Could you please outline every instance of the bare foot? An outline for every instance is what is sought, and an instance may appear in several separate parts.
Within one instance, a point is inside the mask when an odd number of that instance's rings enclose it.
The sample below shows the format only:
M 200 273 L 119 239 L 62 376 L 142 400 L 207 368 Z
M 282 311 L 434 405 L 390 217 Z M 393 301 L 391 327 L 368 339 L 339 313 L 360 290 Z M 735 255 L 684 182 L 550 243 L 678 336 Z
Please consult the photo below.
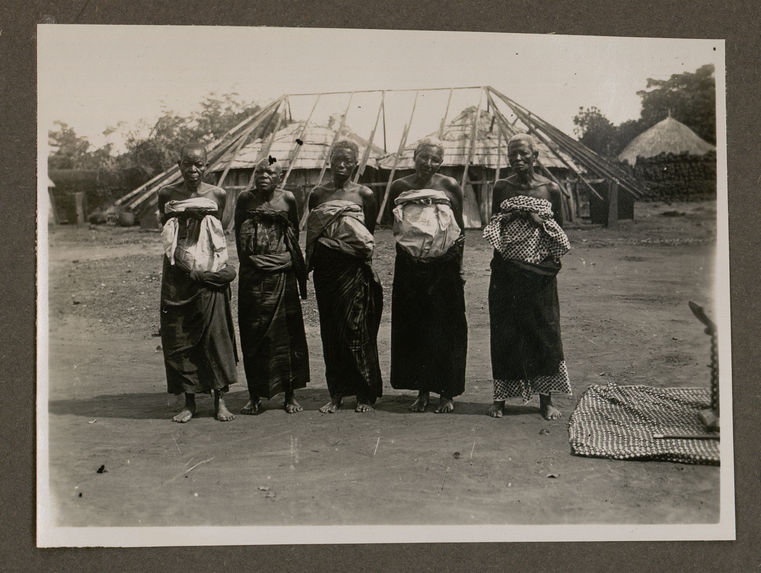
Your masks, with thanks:
M 489 407 L 488 412 L 489 416 L 496 418 L 501 418 L 503 415 L 504 405 L 504 401 L 494 401 L 492 405 Z
M 215 413 L 215 417 L 218 421 L 222 421 L 222 422 L 234 420 L 235 416 L 228 410 L 223 400 L 222 393 L 218 391 L 214 391 Z
M 342 400 L 341 397 L 331 398 L 331 401 L 326 404 L 318 409 L 322 413 L 335 413 L 340 409 Z
M 243 415 L 257 415 L 263 412 L 263 406 L 261 400 L 257 400 L 255 401 L 249 400 L 240 412 Z
M 291 397 L 285 399 L 284 407 L 285 411 L 290 414 L 300 412 L 304 410 L 292 395 Z
M 172 417 L 172 422 L 182 423 L 186 423 L 190 421 L 195 414 L 195 408 L 192 410 L 185 406 L 179 413 Z
M 188 423 L 196 413 L 196 403 L 194 394 L 190 393 L 185 393 L 184 400 L 184 406 L 181 411 L 171 418 L 173 422 L 182 423 Z
M 561 413 L 552 403 L 550 395 L 540 395 L 540 412 L 543 417 L 547 420 L 555 420 L 561 418 Z
M 441 395 L 439 405 L 434 412 L 439 413 L 450 413 L 454 411 L 454 404 L 453 399 L 442 396 Z
M 426 408 L 429 403 L 429 393 L 424 391 L 420 391 L 415 401 L 410 405 L 409 409 L 414 412 L 425 412 Z
M 373 411 L 374 409 L 373 407 L 369 402 L 363 401 L 358 400 L 355 408 L 355 412 L 364 412 Z

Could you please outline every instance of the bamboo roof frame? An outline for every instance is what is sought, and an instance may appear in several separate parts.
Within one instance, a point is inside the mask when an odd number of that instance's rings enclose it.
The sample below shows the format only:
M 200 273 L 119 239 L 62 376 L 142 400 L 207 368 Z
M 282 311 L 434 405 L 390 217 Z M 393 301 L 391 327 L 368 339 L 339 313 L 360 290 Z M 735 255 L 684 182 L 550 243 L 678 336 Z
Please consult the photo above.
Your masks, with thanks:
M 500 132 L 499 142 L 519 132 L 516 125 L 520 119 L 530 134 L 545 144 L 549 151 L 573 172 L 594 195 L 600 198 L 599 194 L 592 186 L 592 182 L 601 179 L 614 182 L 635 198 L 641 198 L 645 193 L 638 183 L 623 169 L 607 160 L 491 86 L 476 86 L 351 90 L 324 92 L 289 93 L 280 96 L 206 146 L 210 165 L 219 160 L 232 149 L 232 154 L 219 181 L 223 183 L 233 161 L 254 132 L 265 124 L 269 127 L 274 120 L 276 128 L 271 132 L 267 146 L 261 150 L 260 160 L 267 157 L 276 133 L 284 117 L 280 107 L 285 105 L 286 112 L 291 113 L 291 98 L 318 96 L 310 113 L 310 118 L 321 97 L 331 95 L 349 95 L 348 102 L 340 123 L 335 133 L 331 147 L 336 143 L 345 125 L 354 94 L 380 93 L 382 98 L 371 133 L 368 148 L 372 144 L 379 121 L 382 117 L 384 136 L 384 150 L 386 145 L 386 94 L 397 92 L 416 92 L 409 121 L 404 127 L 395 163 L 405 146 L 420 94 L 424 92 L 448 91 L 447 105 L 439 129 L 441 133 L 449 112 L 454 91 L 479 90 L 479 102 L 475 116 L 468 157 L 463 174 L 463 184 L 474 152 L 482 99 L 485 93 L 487 110 L 495 116 Z M 178 166 L 174 165 L 114 202 L 116 206 L 133 210 L 141 208 L 155 196 L 159 188 L 179 181 L 181 177 Z M 395 165 L 385 186 L 383 198 L 378 213 L 379 220 L 383 216 L 395 170 Z M 289 167 L 284 182 L 290 173 L 301 146 L 297 143 L 289 157 Z M 356 182 L 367 164 L 368 155 L 366 150 L 359 165 L 361 169 L 353 176 Z M 330 148 L 327 148 L 320 176 L 320 183 L 329 164 Z M 499 107 L 498 102 L 502 102 L 516 118 L 511 123 Z M 564 153 L 583 166 L 588 174 L 583 174 L 572 164 L 567 161 Z M 542 163 L 537 164 L 543 173 L 557 182 L 557 178 Z M 498 151 L 498 163 L 503 159 L 501 147 Z M 306 219 L 308 209 L 304 210 L 302 222 Z M 308 118 L 302 129 L 303 134 L 309 122 Z M 502 166 L 498 165 L 497 178 Z M 249 187 L 254 183 L 252 174 Z

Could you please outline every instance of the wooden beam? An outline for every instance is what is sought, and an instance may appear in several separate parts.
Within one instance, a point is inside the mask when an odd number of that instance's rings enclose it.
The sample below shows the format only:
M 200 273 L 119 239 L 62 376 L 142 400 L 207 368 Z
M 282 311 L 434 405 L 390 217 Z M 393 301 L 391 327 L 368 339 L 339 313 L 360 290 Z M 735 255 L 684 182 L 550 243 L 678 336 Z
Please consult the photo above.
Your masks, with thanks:
M 279 112 L 283 102 L 288 103 L 287 96 L 281 101 L 281 105 L 277 109 L 275 113 L 277 117 L 275 126 L 267 142 L 266 146 L 262 148 L 256 158 L 252 172 L 248 183 L 247 188 L 252 188 L 254 184 L 256 166 L 263 160 L 267 158 L 281 125 L 283 118 L 285 115 L 285 110 L 281 113 Z
M 420 92 L 416 91 L 410 116 L 408 122 L 404 127 L 403 132 L 396 155 L 395 156 L 384 193 L 383 197 L 376 221 L 377 225 L 381 222 L 387 202 L 390 189 L 398 162 L 406 144 L 410 126 L 412 122 L 417 104 L 419 93 Z
M 614 181 L 610 181 L 608 187 L 608 206 L 607 227 L 613 229 L 617 227 L 618 223 L 618 184 Z
M 483 89 L 479 91 L 479 98 L 474 117 L 473 124 L 471 128 L 470 141 L 469 149 L 464 168 L 461 183 L 461 187 L 464 193 L 465 186 L 470 163 L 473 159 L 476 143 L 479 119 L 483 96 Z
M 346 124 L 346 120 L 354 94 L 354 92 L 351 92 L 345 109 L 341 117 L 341 120 L 330 145 L 327 149 L 323 159 L 323 163 L 318 180 L 316 187 L 321 184 L 325 173 L 330 162 L 330 155 L 332 148 L 339 139 L 342 132 Z
M 446 123 L 454 89 L 450 89 L 444 114 L 440 123 L 438 134 L 439 140 L 443 136 L 443 132 L 446 125 Z
M 325 173 L 330 162 L 330 157 L 331 151 L 336 142 L 339 140 L 341 132 L 346 124 L 346 120 L 351 104 L 355 92 L 347 92 L 350 94 L 348 99 L 347 104 L 338 127 L 335 132 L 331 142 L 325 153 L 321 170 L 317 183 L 315 187 L 320 186 L 324 177 Z M 306 194 L 304 211 L 300 223 L 300 229 L 304 229 L 306 224 L 309 212 L 309 201 L 314 187 Z
M 363 153 L 363 155 L 353 180 L 356 184 L 363 173 L 368 161 L 375 135 L 379 122 L 382 111 L 385 105 L 385 96 L 382 92 L 380 102 L 375 122 L 369 137 L 368 143 Z
M 302 128 L 297 139 L 303 143 L 294 142 L 294 146 L 289 155 L 288 163 L 289 165 L 287 171 L 280 184 L 280 188 L 285 188 L 286 183 L 293 169 L 302 147 L 303 147 L 305 134 L 314 112 L 322 96 L 318 95 Z
M 248 140 L 251 133 L 264 122 L 264 117 L 260 117 L 257 121 L 252 122 L 245 130 L 235 146 L 232 156 L 225 167 L 222 174 L 216 184 L 218 187 L 222 187 L 228 173 L 231 168 L 232 164 L 238 156 L 241 149 Z
M 575 167 L 568 163 L 569 162 L 558 153 L 555 155 L 572 171 L 582 180 L 592 194 L 593 193 L 598 199 L 603 200 L 603 198 L 579 172 Z M 535 132 L 536 137 L 549 148 L 552 149 L 552 147 L 545 136 L 541 133 Z M 497 114 L 498 119 L 503 120 L 506 124 L 507 120 L 499 111 Z M 517 115 L 515 116 L 520 117 L 519 113 L 515 110 L 511 110 Z

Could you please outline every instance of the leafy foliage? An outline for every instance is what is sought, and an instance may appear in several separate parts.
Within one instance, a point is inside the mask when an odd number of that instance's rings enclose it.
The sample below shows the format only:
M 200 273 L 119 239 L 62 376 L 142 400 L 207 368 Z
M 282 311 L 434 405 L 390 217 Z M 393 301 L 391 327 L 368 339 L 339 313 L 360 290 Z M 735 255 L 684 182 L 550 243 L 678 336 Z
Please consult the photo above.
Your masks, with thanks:
M 616 127 L 607 119 L 597 107 L 584 108 L 580 106 L 578 114 L 572 119 L 576 126 L 574 130 L 580 142 L 600 154 L 606 156 L 610 156 L 616 154 L 617 143 L 616 139 L 617 133 Z
M 616 126 L 609 121 L 597 107 L 581 108 L 573 119 L 575 126 L 575 133 L 580 141 L 599 154 L 611 157 L 616 156 L 633 139 L 669 115 L 688 126 L 699 136 L 714 145 L 716 140 L 715 125 L 715 90 L 714 67 L 709 64 L 700 67 L 694 73 L 688 72 L 672 75 L 668 80 L 647 79 L 646 89 L 636 92 L 642 98 L 641 117 L 635 120 L 628 120 Z
M 667 80 L 647 79 L 646 89 L 636 93 L 642 98 L 642 106 L 641 119 L 648 128 L 664 118 L 670 113 L 672 117 L 688 126 L 699 136 L 712 144 L 716 143 L 715 89 L 714 66 L 709 64 L 700 67 L 693 73 L 687 72 L 673 75 Z

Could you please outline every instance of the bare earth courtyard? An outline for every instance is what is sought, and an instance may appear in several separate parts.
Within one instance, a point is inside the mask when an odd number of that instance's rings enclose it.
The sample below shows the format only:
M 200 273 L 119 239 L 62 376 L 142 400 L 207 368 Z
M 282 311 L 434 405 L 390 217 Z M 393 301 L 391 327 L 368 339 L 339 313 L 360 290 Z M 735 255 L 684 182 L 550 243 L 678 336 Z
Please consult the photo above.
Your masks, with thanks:
M 485 415 L 491 400 L 488 300 L 490 249 L 477 230 L 467 231 L 465 269 L 469 337 L 466 393 L 456 399 L 454 414 L 408 413 L 414 393 L 394 391 L 388 384 L 393 238 L 389 229 L 378 230 L 374 265 L 384 286 L 385 304 L 379 342 L 385 387 L 374 413 L 357 414 L 351 398 L 337 414 L 321 415 L 316 409 L 328 400 L 314 291 L 303 304 L 311 361 L 311 383 L 296 395 L 305 412 L 287 415 L 279 398 L 268 402 L 262 416 L 238 416 L 230 424 L 214 421 L 210 398 L 199 398 L 199 416 L 186 425 L 171 423 L 157 326 L 162 249 L 159 234 L 134 229 L 57 227 L 49 230 L 50 348 L 49 414 L 50 484 L 56 526 L 88 526 L 432 524 L 713 523 L 719 518 L 719 468 L 662 462 L 629 462 L 571 456 L 566 422 L 578 398 L 589 385 L 609 383 L 709 387 L 709 340 L 687 306 L 688 299 L 703 305 L 712 315 L 712 277 L 716 230 L 715 202 L 685 204 L 638 203 L 635 221 L 622 222 L 616 231 L 583 224 L 566 229 L 573 246 L 558 277 L 564 347 L 575 396 L 555 398 L 564 415 L 560 421 L 547 422 L 538 415 L 538 402 L 511 404 L 502 420 Z M 227 403 L 236 414 L 247 400 L 242 362 Z M 233 312 L 236 317 L 237 280 L 233 287 Z

